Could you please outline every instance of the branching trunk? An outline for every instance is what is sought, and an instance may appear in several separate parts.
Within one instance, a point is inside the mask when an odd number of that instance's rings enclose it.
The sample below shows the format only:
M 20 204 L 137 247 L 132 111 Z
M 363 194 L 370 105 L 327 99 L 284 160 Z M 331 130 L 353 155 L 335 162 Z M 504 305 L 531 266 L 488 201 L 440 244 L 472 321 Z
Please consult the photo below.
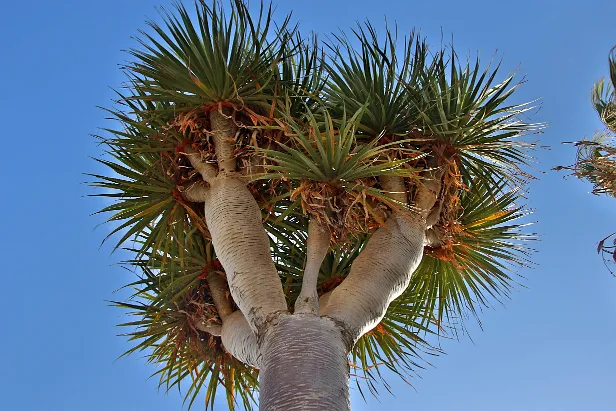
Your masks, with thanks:
M 349 386 L 349 368 L 345 343 L 340 329 L 332 320 L 309 315 L 283 315 L 277 324 L 273 324 L 266 334 L 263 346 L 263 365 L 260 376 L 260 410 L 267 411 L 350 411 Z
M 386 226 L 379 228 L 372 236 L 365 247 L 352 264 L 349 275 L 332 293 L 322 314 L 341 322 L 349 334 L 348 338 L 352 344 L 362 335 L 376 326 L 382 319 L 390 303 L 402 293 L 408 285 L 412 274 L 420 263 L 423 254 L 425 221 L 395 214 L 388 219 Z
M 319 309 L 319 303 L 317 291 L 318 274 L 322 263 L 329 249 L 331 234 L 329 228 L 321 224 L 315 219 L 311 218 L 309 225 L 308 235 L 306 247 L 307 251 L 307 258 L 302 281 L 302 286 L 300 294 L 297 299 L 295 305 L 295 313 L 317 314 Z
M 287 311 L 287 306 L 281 283 L 270 253 L 269 239 L 262 224 L 260 209 L 240 173 L 235 171 L 234 143 L 237 127 L 231 117 L 217 111 L 213 111 L 210 118 L 218 165 L 218 175 L 213 178 L 210 174 L 210 168 L 206 167 L 198 156 L 189 153 L 188 158 L 193 166 L 209 184 L 209 188 L 196 184 L 185 192 L 183 196 L 204 202 L 205 219 L 217 257 L 224 268 L 232 297 L 244 315 L 254 332 L 258 332 L 270 318 Z
M 421 185 L 416 194 L 412 212 L 404 209 L 394 211 L 384 226 L 376 230 L 365 247 L 352 264 L 349 275 L 332 293 L 321 314 L 340 322 L 345 330 L 351 348 L 357 339 L 377 325 L 384 316 L 389 305 L 407 288 L 413 273 L 421 262 L 426 239 L 427 219 L 437 200 L 440 189 L 440 174 L 438 170 L 426 172 Z M 402 177 L 380 178 L 381 186 L 397 201 L 406 204 L 406 191 Z
M 289 315 L 280 279 L 270 253 L 270 241 L 263 227 L 259 206 L 246 186 L 246 179 L 236 169 L 236 161 L 233 153 L 236 125 L 231 117 L 215 111 L 210 114 L 219 173 L 213 178 L 210 168 L 204 167 L 195 154 L 188 157 L 209 184 L 190 188 L 183 194 L 204 202 L 205 218 L 217 256 L 225 271 L 230 292 L 240 311 L 230 313 L 214 277 L 210 280 L 212 293 L 223 322 L 220 332 L 225 349 L 242 362 L 261 369 L 260 409 L 269 411 L 296 410 L 350 411 L 348 352 L 359 337 L 377 325 L 383 317 L 390 303 L 407 288 L 412 274 L 420 263 L 426 238 L 427 219 L 438 197 L 440 186 L 440 176 L 437 171 L 426 172 L 411 212 L 404 207 L 394 210 L 384 225 L 375 232 L 354 262 L 348 276 L 334 291 L 323 296 L 320 310 L 316 287 L 320 266 L 329 248 L 330 233 L 314 221 L 310 223 L 307 244 L 307 257 L 301 292 L 296 304 L 294 315 Z M 382 186 L 396 202 L 407 204 L 407 193 L 403 178 L 390 177 L 381 179 Z

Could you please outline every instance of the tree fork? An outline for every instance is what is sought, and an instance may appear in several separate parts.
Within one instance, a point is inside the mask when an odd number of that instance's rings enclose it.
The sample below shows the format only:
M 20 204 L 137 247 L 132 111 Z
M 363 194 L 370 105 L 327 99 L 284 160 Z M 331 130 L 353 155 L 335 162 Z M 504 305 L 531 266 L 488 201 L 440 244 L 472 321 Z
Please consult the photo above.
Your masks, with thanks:
M 438 200 L 441 184 L 442 171 L 436 169 L 423 172 L 424 182 L 417 190 L 413 211 L 402 209 L 394 210 L 383 227 L 376 230 L 365 247 L 352 264 L 349 275 L 332 293 L 322 314 L 341 322 L 345 328 L 351 335 L 354 343 L 357 339 L 377 325 L 384 316 L 391 302 L 404 292 L 410 282 L 411 277 L 421 261 L 426 240 L 427 218 Z M 403 177 L 388 177 L 379 179 L 383 189 L 389 192 L 393 199 L 406 205 L 406 190 Z
M 199 190 L 200 199 L 204 204 L 206 222 L 216 254 L 225 271 L 231 295 L 252 328 L 253 332 L 257 332 L 271 317 L 287 311 L 286 301 L 278 274 L 270 253 L 270 242 L 262 223 L 260 208 L 239 173 L 235 171 L 234 143 L 237 127 L 232 117 L 213 110 L 210 115 L 213 130 L 215 149 L 220 170 L 215 178 L 208 178 L 209 187 L 206 191 Z M 195 156 L 187 156 L 194 168 L 199 171 L 204 168 Z M 205 181 L 206 176 L 201 174 Z

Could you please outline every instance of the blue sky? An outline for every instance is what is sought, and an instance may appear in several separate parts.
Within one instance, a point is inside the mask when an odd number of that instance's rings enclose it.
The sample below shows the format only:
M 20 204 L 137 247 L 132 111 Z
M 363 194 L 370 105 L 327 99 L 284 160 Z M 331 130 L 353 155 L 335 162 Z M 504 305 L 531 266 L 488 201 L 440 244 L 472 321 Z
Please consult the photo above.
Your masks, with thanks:
M 601 127 L 588 100 L 591 84 L 607 73 L 606 54 L 616 42 L 616 1 L 529 1 L 507 2 L 479 1 L 451 2 L 313 0 L 309 2 L 278 2 L 278 17 L 291 10 L 304 31 L 330 32 L 368 18 L 380 29 L 385 19 L 398 22 L 400 34 L 417 27 L 436 46 L 452 37 L 460 55 L 479 55 L 483 62 L 502 57 L 505 71 L 518 69 L 527 81 L 518 94 L 519 101 L 541 98 L 542 109 L 532 119 L 550 124 L 540 141 L 552 149 L 537 152 L 539 181 L 532 184 L 528 198 L 541 237 L 535 256 L 536 268 L 520 272 L 525 277 L 510 301 L 482 313 L 483 331 L 469 322 L 470 338 L 464 336 L 458 341 L 440 341 L 448 355 L 436 358 L 410 387 L 391 376 L 395 398 L 383 389 L 379 401 L 369 398 L 367 405 L 353 392 L 354 409 L 485 411 L 582 410 L 614 410 L 616 395 L 613 384 L 616 367 L 616 279 L 612 278 L 595 252 L 596 242 L 616 229 L 616 201 L 589 195 L 591 186 L 548 170 L 554 166 L 573 162 L 574 148 L 559 144 L 589 135 Z M 110 227 L 95 228 L 102 218 L 89 215 L 101 206 L 100 200 L 84 197 L 92 191 L 82 183 L 88 179 L 81 173 L 102 171 L 89 157 L 101 154 L 90 134 L 107 125 L 99 106 L 110 106 L 114 88 L 124 79 L 117 66 L 128 58 L 121 50 L 136 45 L 132 37 L 145 26 L 144 19 L 158 17 L 153 6 L 171 4 L 162 0 L 104 1 L 4 2 L 0 5 L 2 50 L 0 62 L 2 142 L 6 155 L 1 163 L 5 183 L 0 208 L 4 230 L 1 298 L 5 315 L 2 321 L 0 391 L 2 409 L 31 411 L 166 410 L 181 408 L 180 394 L 156 392 L 156 381 L 146 379 L 153 371 L 139 355 L 115 361 L 129 346 L 113 326 L 123 320 L 119 312 L 104 301 L 123 297 L 112 292 L 132 279 L 131 274 L 113 264 L 124 257 L 99 244 Z

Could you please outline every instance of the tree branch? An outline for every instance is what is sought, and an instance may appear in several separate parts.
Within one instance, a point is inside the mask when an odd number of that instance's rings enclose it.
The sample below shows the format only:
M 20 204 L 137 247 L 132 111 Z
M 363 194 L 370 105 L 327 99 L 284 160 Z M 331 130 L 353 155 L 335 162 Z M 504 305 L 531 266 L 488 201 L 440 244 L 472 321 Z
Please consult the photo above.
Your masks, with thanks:
M 315 219 L 311 218 L 309 222 L 307 244 L 307 258 L 302 281 L 302 287 L 299 295 L 295 303 L 295 308 L 294 313 L 312 314 L 316 315 L 318 312 L 319 301 L 316 286 L 317 288 L 318 276 L 321 265 L 329 249 L 331 233 L 328 227 L 321 224 Z
M 392 199 L 404 205 L 407 205 L 407 192 L 403 177 L 399 176 L 387 176 L 383 175 L 378 177 L 381 187 Z
M 224 109 L 224 111 L 213 110 L 210 115 L 210 119 L 212 130 L 212 136 L 218 164 L 218 168 L 220 172 L 235 172 L 237 164 L 234 153 L 236 136 L 238 128 L 233 119 L 232 114 L 230 109 Z
M 212 179 L 216 177 L 217 173 L 216 169 L 213 165 L 203 161 L 200 154 L 187 145 L 182 153 L 187 157 L 191 164 L 194 169 L 200 174 L 204 181 L 209 183 Z
M 185 200 L 192 202 L 201 203 L 205 202 L 209 188 L 203 183 L 199 182 L 185 188 L 183 187 L 178 187 L 178 189 L 182 195 Z
M 376 326 L 384 316 L 389 305 L 396 298 L 407 288 L 412 274 L 420 263 L 423 255 L 425 228 L 425 220 L 406 213 L 394 212 L 382 227 L 376 230 L 362 251 L 353 262 L 349 275 L 331 294 L 322 314 L 340 322 L 347 333 L 349 348 L 364 334 Z
M 427 218 L 434 207 L 440 193 L 442 171 L 438 169 L 424 171 L 422 184 L 417 190 L 412 210 L 394 210 L 384 226 L 376 230 L 362 251 L 353 262 L 349 275 L 332 293 L 322 314 L 342 323 L 346 332 L 350 349 L 357 339 L 377 325 L 385 315 L 387 309 L 393 300 L 403 293 L 408 286 L 412 275 L 422 260 L 424 247 L 426 240 Z M 393 179 L 381 179 L 382 188 L 397 196 L 399 201 L 406 198 L 406 191 L 402 192 L 403 181 Z
M 198 330 L 206 332 L 214 336 L 221 336 L 222 334 L 222 325 L 212 324 L 197 323 L 195 326 Z
M 213 300 L 219 316 L 224 323 L 225 320 L 233 311 L 232 303 L 228 296 L 229 292 L 228 286 L 226 280 L 217 272 L 212 271 L 205 277 Z
M 442 168 L 432 168 L 434 169 L 429 169 L 422 172 L 422 178 L 416 192 L 414 200 L 414 207 L 419 215 L 420 215 L 425 219 L 427 219 L 438 200 L 441 189 L 441 181 L 444 171 Z M 433 221 L 434 217 L 432 216 L 431 220 Z M 436 220 L 438 221 L 439 214 Z
M 443 236 L 441 232 L 436 227 L 432 227 L 427 230 L 426 231 L 425 245 L 428 246 L 436 248 L 442 246 L 443 244 Z
M 255 333 L 267 325 L 268 321 L 283 312 L 288 312 L 286 300 L 278 273 L 270 252 L 270 240 L 263 227 L 261 211 L 259 206 L 240 175 L 224 165 L 224 156 L 229 154 L 224 149 L 219 156 L 219 164 L 223 164 L 217 177 L 211 180 L 209 190 L 204 203 L 205 219 L 217 257 L 224 268 L 231 295 Z M 216 141 L 228 142 L 237 128 L 233 119 L 213 110 L 211 118 L 215 128 Z
M 256 368 L 261 368 L 261 354 L 257 338 L 250 325 L 240 310 L 235 312 L 228 316 L 223 323 L 221 335 L 222 342 L 227 352 L 240 361 Z
M 320 296 L 319 299 L 318 306 L 319 304 L 319 315 L 324 315 L 325 309 L 327 306 L 333 290 L 332 290 Z

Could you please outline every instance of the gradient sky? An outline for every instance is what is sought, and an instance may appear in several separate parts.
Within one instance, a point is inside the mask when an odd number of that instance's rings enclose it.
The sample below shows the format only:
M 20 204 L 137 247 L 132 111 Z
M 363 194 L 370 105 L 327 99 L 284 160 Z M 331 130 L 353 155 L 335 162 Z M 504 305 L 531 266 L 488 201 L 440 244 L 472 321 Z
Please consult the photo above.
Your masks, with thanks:
M 278 2 L 278 17 L 292 9 L 303 30 L 327 33 L 368 18 L 380 29 L 385 19 L 398 22 L 400 34 L 417 27 L 437 48 L 443 39 L 449 44 L 452 33 L 459 55 L 478 55 L 486 64 L 493 56 L 502 57 L 505 71 L 518 69 L 527 81 L 517 95 L 519 101 L 541 98 L 542 108 L 532 119 L 550 124 L 540 141 L 552 149 L 537 152 L 537 182 L 532 184 L 528 198 L 541 239 L 536 245 L 535 268 L 523 271 L 522 285 L 505 304 L 482 314 L 483 331 L 469 321 L 470 337 L 440 341 L 447 354 L 431 360 L 432 366 L 421 372 L 410 387 L 391 376 L 394 397 L 383 389 L 379 400 L 369 399 L 367 404 L 353 391 L 354 410 L 491 411 L 606 411 L 616 409 L 614 382 L 616 373 L 616 279 L 612 278 L 595 251 L 597 241 L 616 229 L 616 200 L 591 196 L 589 185 L 548 170 L 556 165 L 574 162 L 574 148 L 559 143 L 590 135 L 601 126 L 588 101 L 591 84 L 607 73 L 607 52 L 616 42 L 616 1 L 475 1 L 453 2 L 312 0 L 304 2 Z M 2 143 L 7 152 L 0 165 L 5 183 L 0 210 L 3 217 L 1 296 L 4 308 L 0 345 L 0 409 L 14 411 L 157 411 L 180 410 L 182 401 L 177 391 L 165 395 L 148 376 L 154 371 L 137 355 L 115 361 L 129 346 L 114 325 L 124 320 L 119 310 L 107 306 L 106 300 L 123 298 L 123 294 L 112 292 L 132 280 L 131 274 L 113 264 L 124 257 L 121 253 L 110 255 L 110 245 L 98 246 L 110 227 L 94 227 L 103 220 L 89 215 L 102 206 L 101 200 L 85 197 L 93 191 L 82 183 L 88 179 L 81 173 L 102 171 L 89 157 L 101 154 L 90 134 L 108 125 L 99 106 L 110 106 L 113 91 L 124 79 L 117 66 L 129 57 L 122 50 L 131 47 L 146 18 L 157 18 L 156 5 L 171 6 L 166 0 L 46 1 L 6 1 L 0 5 L 2 50 L 0 60 Z

